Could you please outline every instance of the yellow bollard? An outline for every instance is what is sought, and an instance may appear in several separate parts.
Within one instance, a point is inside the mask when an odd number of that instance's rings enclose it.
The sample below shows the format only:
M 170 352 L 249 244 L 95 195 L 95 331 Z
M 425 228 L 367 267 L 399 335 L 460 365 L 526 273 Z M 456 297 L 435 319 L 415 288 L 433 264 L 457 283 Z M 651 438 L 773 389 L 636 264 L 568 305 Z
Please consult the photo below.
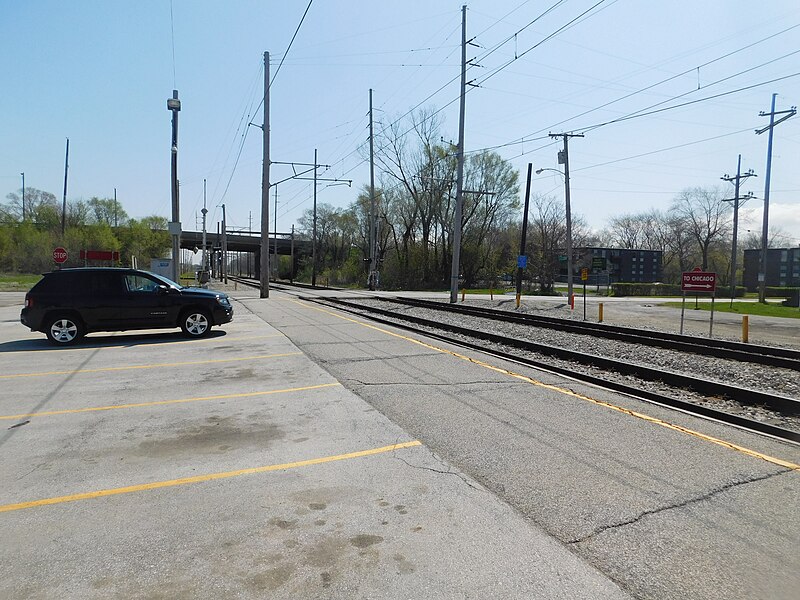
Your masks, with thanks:
M 742 343 L 749 343 L 749 315 L 742 315 Z
M 600 302 L 598 306 L 599 312 L 598 322 L 603 322 L 603 316 L 604 304 Z
M 516 308 L 519 308 L 520 306 L 520 294 L 516 294 Z
M 463 303 L 465 300 L 465 291 L 466 290 L 462 289 L 462 293 L 461 302 Z

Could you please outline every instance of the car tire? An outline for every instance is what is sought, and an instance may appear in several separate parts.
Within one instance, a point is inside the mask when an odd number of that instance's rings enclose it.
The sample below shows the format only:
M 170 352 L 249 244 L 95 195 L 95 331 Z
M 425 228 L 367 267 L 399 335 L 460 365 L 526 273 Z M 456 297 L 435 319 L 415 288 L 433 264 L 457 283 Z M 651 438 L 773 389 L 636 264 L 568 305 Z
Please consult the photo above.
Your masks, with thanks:
M 47 319 L 45 331 L 49 341 L 53 344 L 59 346 L 65 346 L 74 344 L 85 335 L 85 329 L 81 321 L 73 315 L 65 314 L 58 314 Z
M 190 309 L 181 314 L 180 325 L 185 336 L 192 338 L 201 338 L 210 334 L 212 325 L 210 313 L 203 309 Z

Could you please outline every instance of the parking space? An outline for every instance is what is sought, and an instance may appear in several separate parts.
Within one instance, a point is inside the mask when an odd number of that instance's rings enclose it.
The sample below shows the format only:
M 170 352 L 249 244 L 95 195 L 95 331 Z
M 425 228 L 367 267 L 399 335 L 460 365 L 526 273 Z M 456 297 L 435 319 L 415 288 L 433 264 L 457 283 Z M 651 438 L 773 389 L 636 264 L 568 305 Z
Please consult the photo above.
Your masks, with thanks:
M 205 339 L 188 341 L 176 331 L 92 334 L 74 348 L 51 348 L 43 335 L 28 332 L 18 322 L 19 305 L 0 302 L 0 537 L 0 598 L 171 597 L 373 598 L 418 597 L 529 597 L 537 590 L 545 597 L 625 597 L 615 585 L 430 452 L 315 364 L 280 332 L 237 303 L 235 320 Z

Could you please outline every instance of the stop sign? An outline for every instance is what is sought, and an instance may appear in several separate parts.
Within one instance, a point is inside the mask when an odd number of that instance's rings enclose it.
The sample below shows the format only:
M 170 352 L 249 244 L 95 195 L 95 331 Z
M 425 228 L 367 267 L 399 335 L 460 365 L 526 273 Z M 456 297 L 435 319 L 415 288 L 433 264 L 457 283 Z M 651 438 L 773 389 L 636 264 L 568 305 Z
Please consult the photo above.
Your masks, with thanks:
M 53 250 L 53 258 L 56 263 L 61 264 L 67 261 L 68 255 L 66 250 L 62 247 L 58 247 Z

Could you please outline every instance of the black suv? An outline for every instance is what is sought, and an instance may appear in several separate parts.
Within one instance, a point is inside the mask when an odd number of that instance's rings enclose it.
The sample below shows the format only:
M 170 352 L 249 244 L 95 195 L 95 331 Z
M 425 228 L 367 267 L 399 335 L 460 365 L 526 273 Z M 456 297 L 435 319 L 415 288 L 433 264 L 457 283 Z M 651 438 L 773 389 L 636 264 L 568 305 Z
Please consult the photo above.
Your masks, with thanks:
M 170 280 L 154 273 L 132 269 L 114 268 L 75 268 L 54 271 L 46 274 L 25 296 L 25 305 L 20 314 L 20 322 L 32 330 L 45 333 L 51 342 L 57 345 L 68 345 L 75 342 L 88 332 L 180 327 L 188 337 L 199 338 L 209 334 L 212 326 L 231 322 L 234 310 L 226 294 L 199 288 L 182 287 Z

